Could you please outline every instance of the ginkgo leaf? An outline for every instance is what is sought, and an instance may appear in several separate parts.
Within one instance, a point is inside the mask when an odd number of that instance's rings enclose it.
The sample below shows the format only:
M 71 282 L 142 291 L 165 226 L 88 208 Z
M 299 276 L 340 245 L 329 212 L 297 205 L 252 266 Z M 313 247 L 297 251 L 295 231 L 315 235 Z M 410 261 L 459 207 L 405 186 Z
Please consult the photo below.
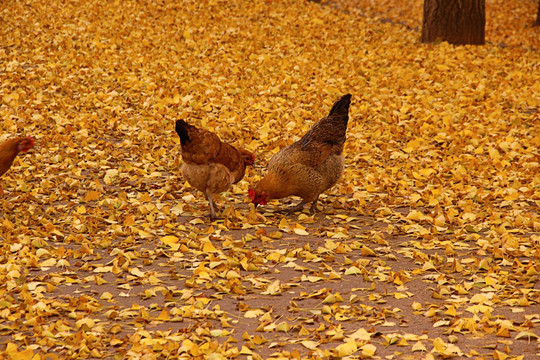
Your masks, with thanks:
M 530 341 L 530 340 L 539 339 L 540 337 L 539 335 L 529 331 L 520 331 L 515 337 L 516 340 L 520 340 L 524 339 Z
M 304 340 L 305 341 L 301 341 L 301 344 L 308 349 L 313 350 L 314 350 L 320 345 L 319 343 L 314 341 Z
M 347 336 L 349 337 L 348 338 L 356 340 L 369 341 L 372 335 L 372 334 L 366 331 L 366 330 L 362 328 Z
M 375 345 L 371 344 L 365 344 L 360 347 L 360 352 L 361 350 L 362 357 L 366 358 L 370 358 L 374 356 L 377 350 L 377 348 Z
M 348 342 L 343 344 L 337 345 L 336 349 L 338 356 L 343 357 L 351 355 L 358 350 L 358 348 L 355 341 L 350 341 Z
M 68 3 L 53 1 L 13 2 L 2 4 L 0 60 L 0 151 L 8 139 L 32 135 L 34 146 L 18 153 L 1 179 L 0 218 L 0 309 L 3 350 L 8 358 L 164 358 L 185 357 L 219 359 L 249 358 L 500 358 L 524 358 L 522 341 L 536 341 L 539 241 L 538 198 L 538 100 L 540 76 L 531 64 L 538 63 L 538 27 L 532 27 L 538 3 L 494 0 L 486 11 L 486 46 L 458 46 L 443 42 L 420 44 L 424 1 L 358 1 L 311 1 L 191 1 Z M 318 194 L 315 212 L 282 212 L 302 198 L 294 196 L 270 200 L 256 208 L 248 194 L 267 173 L 273 155 L 300 139 L 303 157 L 289 161 L 292 168 L 320 162 L 320 144 L 309 129 L 329 112 L 343 94 L 352 94 L 343 148 L 330 151 L 343 155 L 343 174 L 320 163 L 316 174 L 334 185 Z M 195 182 L 184 169 L 189 160 L 173 125 L 178 118 L 216 135 L 225 143 L 255 154 L 241 181 L 218 165 L 196 165 L 200 176 Z M 213 149 L 203 140 L 194 160 Z M 212 189 L 217 182 L 236 182 L 224 191 Z M 294 177 L 275 191 L 294 188 Z M 325 127 L 325 135 L 335 135 L 336 127 Z M 210 197 L 217 219 L 210 220 Z M 230 161 L 222 153 L 211 160 Z M 315 183 L 311 175 L 303 191 Z
M 93 201 L 95 200 L 99 200 L 100 196 L 101 198 L 101 193 L 97 191 L 88 191 L 84 197 L 84 201 L 87 202 Z
M 264 314 L 265 313 L 264 311 L 260 309 L 255 309 L 257 310 L 249 310 L 244 313 L 244 317 L 249 318 L 255 318 L 260 316 Z
M 412 346 L 412 351 L 414 352 L 419 351 L 423 352 L 427 352 L 427 350 L 425 346 L 424 346 L 422 342 L 419 341 Z
M 282 291 L 281 285 L 281 281 L 279 280 L 277 280 L 273 282 L 267 287 L 266 291 L 262 292 L 261 294 L 266 295 L 279 295 Z
M 299 235 L 309 235 L 309 231 L 308 233 L 305 229 L 295 227 L 293 231 L 295 231 L 293 232 Z

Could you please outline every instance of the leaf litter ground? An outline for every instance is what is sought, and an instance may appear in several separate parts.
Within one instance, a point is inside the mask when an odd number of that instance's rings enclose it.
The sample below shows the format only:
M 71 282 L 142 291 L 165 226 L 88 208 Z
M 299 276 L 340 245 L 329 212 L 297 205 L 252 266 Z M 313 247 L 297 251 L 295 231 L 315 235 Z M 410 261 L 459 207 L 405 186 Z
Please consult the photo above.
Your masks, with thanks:
M 532 28 L 536 2 L 487 1 L 486 47 L 419 44 L 422 1 L 374 2 L 357 0 L 326 3 L 261 1 L 135 2 L 7 2 L 0 11 L 0 111 L 3 137 L 18 133 L 36 135 L 38 148 L 19 158 L 3 180 L 0 279 L 0 337 L 4 355 L 15 359 L 64 358 L 323 358 L 334 357 L 402 359 L 420 358 L 535 359 L 539 353 L 539 205 L 538 136 L 540 93 L 538 28 Z M 256 212 L 246 201 L 247 188 L 263 174 L 268 159 L 282 147 L 296 140 L 344 93 L 353 93 L 343 181 L 321 198 L 320 213 L 283 216 L 272 211 L 285 205 L 275 201 Z M 180 117 L 218 133 L 222 139 L 256 152 L 257 163 L 244 180 L 217 201 L 225 220 L 208 225 L 206 200 L 181 179 L 178 140 L 171 125 Z

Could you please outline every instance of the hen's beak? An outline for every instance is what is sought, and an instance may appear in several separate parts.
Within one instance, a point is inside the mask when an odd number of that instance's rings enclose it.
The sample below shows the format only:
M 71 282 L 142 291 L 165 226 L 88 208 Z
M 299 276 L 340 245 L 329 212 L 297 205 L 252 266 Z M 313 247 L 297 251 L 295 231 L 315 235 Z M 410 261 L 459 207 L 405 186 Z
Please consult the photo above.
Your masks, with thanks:
M 258 203 L 254 203 L 254 207 L 257 208 L 257 206 L 260 204 Z

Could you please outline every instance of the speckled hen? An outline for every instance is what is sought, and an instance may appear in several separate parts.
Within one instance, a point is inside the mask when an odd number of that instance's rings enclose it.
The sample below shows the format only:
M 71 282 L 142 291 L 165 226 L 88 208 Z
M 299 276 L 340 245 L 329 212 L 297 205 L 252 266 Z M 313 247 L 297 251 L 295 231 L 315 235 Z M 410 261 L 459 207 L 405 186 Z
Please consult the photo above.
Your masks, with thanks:
M 255 205 L 265 205 L 268 200 L 294 196 L 302 198 L 301 202 L 287 211 L 291 212 L 302 210 L 305 204 L 311 203 L 311 212 L 315 211 L 319 195 L 336 184 L 343 174 L 344 168 L 343 150 L 346 137 L 346 131 L 349 117 L 348 113 L 352 96 L 348 94 L 342 97 L 332 107 L 328 116 L 323 118 L 312 126 L 310 130 L 297 142 L 282 149 L 269 160 L 267 174 L 256 184 L 254 188 L 249 190 L 249 196 Z

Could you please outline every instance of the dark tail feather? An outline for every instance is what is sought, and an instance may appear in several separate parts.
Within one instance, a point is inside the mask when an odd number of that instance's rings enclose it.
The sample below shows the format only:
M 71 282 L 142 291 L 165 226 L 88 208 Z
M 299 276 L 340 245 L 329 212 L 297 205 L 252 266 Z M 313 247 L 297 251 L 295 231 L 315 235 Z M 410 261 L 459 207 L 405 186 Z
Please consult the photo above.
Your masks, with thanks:
M 342 96 L 341 99 L 336 102 L 331 109 L 329 114 L 328 117 L 330 117 L 336 115 L 347 115 L 351 101 L 351 96 L 352 95 L 349 94 Z
M 176 123 L 175 129 L 181 141 L 181 145 L 185 145 L 187 141 L 188 142 L 191 141 L 189 137 L 188 131 L 189 125 L 183 120 L 177 120 Z

